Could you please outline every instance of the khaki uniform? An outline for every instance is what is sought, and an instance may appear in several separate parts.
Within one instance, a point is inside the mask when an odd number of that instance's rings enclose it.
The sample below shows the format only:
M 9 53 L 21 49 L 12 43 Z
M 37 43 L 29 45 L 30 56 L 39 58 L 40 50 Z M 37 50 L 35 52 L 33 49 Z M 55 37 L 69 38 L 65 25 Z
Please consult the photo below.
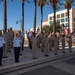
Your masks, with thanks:
M 45 55 L 48 55 L 48 37 L 45 36 L 44 39 L 44 49 Z
M 8 32 L 6 33 L 7 37 L 7 49 L 8 47 L 7 52 L 11 52 L 11 41 L 10 32 Z
M 62 37 L 61 39 L 62 45 L 62 52 L 65 53 L 65 38 Z
M 52 51 L 53 43 L 53 37 L 51 35 L 49 38 L 48 36 L 49 42 L 49 47 L 50 51 Z
M 13 45 L 13 42 L 12 42 L 14 38 L 14 32 L 13 31 L 9 31 L 10 39 L 10 45 L 12 49 Z
M 59 53 L 57 53 L 58 47 L 58 38 L 56 37 L 54 37 L 54 53 L 55 55 Z
M 31 38 L 33 37 L 33 33 L 31 31 L 30 33 L 29 31 L 28 36 L 29 48 L 32 49 L 32 45 Z
M 41 43 L 41 52 L 44 52 L 44 34 L 42 34 L 41 38 L 42 36 Z
M 58 50 L 59 50 L 60 38 L 60 36 L 57 36 L 58 42 Z
M 32 50 L 33 58 L 36 58 L 36 54 L 37 48 L 37 38 L 33 36 L 31 40 L 32 42 Z
M 68 41 L 69 45 L 69 52 L 73 51 L 72 50 L 72 38 L 69 38 L 69 43 Z
M 40 48 L 40 46 L 42 38 L 42 34 L 40 33 L 39 33 L 35 36 L 37 36 L 37 47 Z

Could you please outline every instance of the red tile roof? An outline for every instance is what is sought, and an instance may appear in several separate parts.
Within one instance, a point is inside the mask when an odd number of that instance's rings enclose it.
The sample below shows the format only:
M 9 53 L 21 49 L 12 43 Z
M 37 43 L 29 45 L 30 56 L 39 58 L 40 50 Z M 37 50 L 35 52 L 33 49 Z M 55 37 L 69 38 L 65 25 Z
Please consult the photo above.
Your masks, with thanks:
M 43 20 L 43 22 L 47 22 L 49 20 L 47 19 L 45 20 Z

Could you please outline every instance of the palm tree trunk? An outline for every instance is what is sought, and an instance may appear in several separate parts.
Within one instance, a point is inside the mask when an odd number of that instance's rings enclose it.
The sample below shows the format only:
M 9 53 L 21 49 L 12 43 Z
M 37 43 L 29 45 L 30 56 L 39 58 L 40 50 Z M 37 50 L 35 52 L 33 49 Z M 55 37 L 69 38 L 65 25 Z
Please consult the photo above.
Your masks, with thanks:
M 34 0 L 34 33 L 36 33 L 36 12 L 37 4 L 36 6 L 37 2 L 38 1 Z
M 7 28 L 7 5 L 6 0 L 4 0 L 4 29 L 6 32 Z
M 70 34 L 70 27 L 69 16 L 69 8 L 67 9 L 68 15 L 68 28 Z
M 22 2 L 22 28 L 21 26 L 23 32 L 24 30 L 24 2 Z
M 53 2 L 54 10 L 54 23 L 53 27 L 54 35 L 56 34 L 56 11 L 55 6 L 55 2 Z
M 43 6 L 40 7 L 41 11 L 41 33 L 42 31 L 42 27 L 43 15 Z

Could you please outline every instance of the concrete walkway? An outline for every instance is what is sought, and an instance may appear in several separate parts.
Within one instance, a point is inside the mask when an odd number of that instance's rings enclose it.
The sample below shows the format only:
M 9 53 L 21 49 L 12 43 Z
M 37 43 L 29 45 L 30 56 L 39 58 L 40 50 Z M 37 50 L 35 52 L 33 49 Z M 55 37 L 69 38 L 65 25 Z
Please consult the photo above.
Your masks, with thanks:
M 42 53 L 40 49 L 38 49 L 37 54 L 36 54 L 38 59 L 33 60 L 32 57 L 32 50 L 27 47 L 26 46 L 24 51 L 22 51 L 22 56 L 20 56 L 20 62 L 19 63 L 15 63 L 14 58 L 14 53 L 12 49 L 12 52 L 8 53 L 8 58 L 3 58 L 3 66 L 0 66 L 0 74 L 1 74 L 12 71 L 20 69 L 31 66 L 36 65 L 42 63 L 49 62 L 47 61 L 52 61 L 63 58 L 75 55 L 75 46 L 72 47 L 72 52 L 70 53 L 67 46 L 65 47 L 66 49 L 66 53 L 63 54 L 61 50 L 61 46 L 60 45 L 60 50 L 58 50 L 58 54 L 60 55 L 54 55 L 54 51 L 49 51 L 48 55 L 49 53 L 49 57 L 45 57 L 44 55 L 45 55 L 43 51 Z

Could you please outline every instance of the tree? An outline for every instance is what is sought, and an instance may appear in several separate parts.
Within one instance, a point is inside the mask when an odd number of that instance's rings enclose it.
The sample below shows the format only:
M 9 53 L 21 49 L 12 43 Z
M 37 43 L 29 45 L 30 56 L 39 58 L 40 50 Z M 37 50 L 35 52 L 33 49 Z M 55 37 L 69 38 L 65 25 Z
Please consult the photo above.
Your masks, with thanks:
M 46 1 L 44 0 L 38 0 L 38 6 L 40 6 L 41 14 L 41 33 L 42 31 L 42 27 L 43 15 L 43 8 L 46 3 Z
M 7 0 L 0 0 L 1 1 L 3 1 L 4 5 L 4 28 L 3 28 L 6 32 L 7 28 Z M 14 0 L 10 0 L 12 1 Z
M 37 4 L 37 0 L 34 0 L 34 33 L 36 33 L 36 14 Z
M 68 17 L 68 24 L 69 34 L 70 32 L 70 28 L 69 15 L 69 11 L 74 4 L 75 6 L 75 1 L 73 0 L 65 0 L 61 3 L 59 3 L 65 6 L 65 9 L 67 9 Z
M 53 27 L 54 25 L 53 24 L 49 26 L 45 25 L 43 28 L 43 31 L 48 32 L 48 33 L 53 32 Z M 56 32 L 60 32 L 62 29 L 60 28 L 62 28 L 58 22 L 56 22 Z
M 58 0 L 50 0 L 50 7 L 53 9 L 54 15 L 53 19 L 54 17 L 54 22 L 53 26 L 54 36 L 56 33 L 56 10 L 60 9 L 59 8 L 58 4 Z
M 22 30 L 23 32 L 24 30 L 24 4 L 25 0 L 22 0 L 22 28 L 21 26 Z

